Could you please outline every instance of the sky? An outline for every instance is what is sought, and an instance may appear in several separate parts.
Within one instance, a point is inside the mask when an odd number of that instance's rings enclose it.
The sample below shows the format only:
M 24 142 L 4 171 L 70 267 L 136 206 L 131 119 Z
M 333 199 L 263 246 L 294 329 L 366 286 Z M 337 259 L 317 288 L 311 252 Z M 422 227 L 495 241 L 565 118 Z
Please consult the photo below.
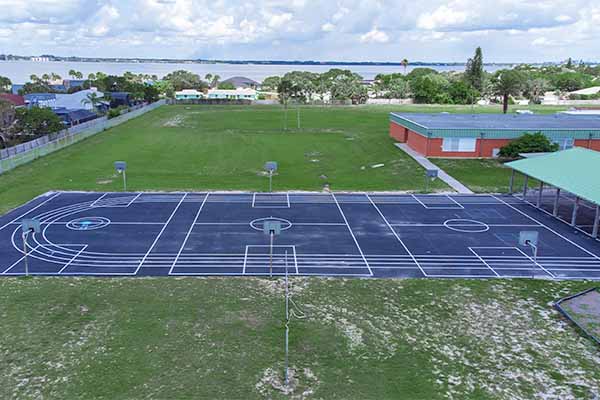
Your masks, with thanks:
M 26 55 L 54 54 L 63 56 L 106 57 L 239 59 L 271 60 L 400 61 L 404 58 L 414 61 L 464 62 L 478 46 L 482 46 L 485 62 L 526 62 L 559 61 L 569 58 L 600 61 L 600 2 L 573 0 L 453 0 L 449 1 L 427 0 L 412 1 L 387 0 L 113 0 L 0 0 L 0 53 Z

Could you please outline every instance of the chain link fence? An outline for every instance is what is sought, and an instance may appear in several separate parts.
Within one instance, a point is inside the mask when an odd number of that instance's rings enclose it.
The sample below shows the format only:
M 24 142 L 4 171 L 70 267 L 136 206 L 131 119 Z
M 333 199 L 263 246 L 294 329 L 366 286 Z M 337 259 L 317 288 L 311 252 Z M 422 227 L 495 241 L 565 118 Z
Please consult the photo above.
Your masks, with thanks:
M 156 102 L 130 111 L 117 117 L 110 119 L 103 117 L 77 125 L 57 133 L 43 136 L 35 140 L 5 149 L 0 150 L 0 174 L 32 161 L 36 159 L 71 145 L 105 130 L 121 124 L 155 109 L 165 104 L 165 100 L 160 100 Z

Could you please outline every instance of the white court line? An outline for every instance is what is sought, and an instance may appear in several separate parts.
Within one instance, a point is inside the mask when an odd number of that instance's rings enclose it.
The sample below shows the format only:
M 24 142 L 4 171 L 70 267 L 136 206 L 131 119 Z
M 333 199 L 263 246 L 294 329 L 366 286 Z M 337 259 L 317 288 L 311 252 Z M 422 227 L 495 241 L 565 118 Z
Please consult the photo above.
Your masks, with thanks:
M 144 256 L 137 268 L 133 274 L 134 275 L 136 275 L 144 263 L 150 253 L 160 238 L 162 234 L 168 225 L 183 202 L 188 193 L 186 192 L 182 197 L 163 227 L 157 236 L 147 252 Z
M 52 200 L 59 196 L 62 192 L 59 192 L 55 194 L 55 195 L 44 201 L 38 205 L 36 207 L 32 208 L 23 214 L 18 217 L 14 219 L 10 222 L 0 227 L 0 231 L 15 222 L 21 219 L 25 216 Z
M 412 227 L 410 226 L 419 227 L 447 227 L 443 224 L 424 224 L 418 223 L 414 224 L 408 223 L 402 224 L 390 224 L 391 226 L 406 227 Z M 527 224 L 489 224 L 482 222 L 484 224 L 490 227 L 539 227 L 539 225 Z M 452 223 L 453 228 L 455 226 L 461 227 L 462 226 L 467 227 L 471 227 L 475 225 L 473 223 L 469 224 L 456 224 Z
M 535 222 L 539 224 L 546 229 L 568 242 L 599 260 L 600 260 L 599 256 L 595 254 L 569 239 L 557 232 L 553 229 L 549 227 L 522 211 L 512 205 L 493 195 L 496 198 L 504 204 L 523 215 Z
M 210 193 L 207 193 L 204 198 L 198 211 L 190 227 L 180 248 L 170 269 L 168 274 L 171 275 L 180 256 L 187 242 L 196 223 Z
M 532 262 L 539 267 L 545 272 L 548 273 L 551 277 L 556 278 L 556 276 L 536 261 L 531 258 L 530 256 L 525 253 L 520 249 L 516 247 L 515 247 L 517 250 Z
M 87 245 L 83 245 L 82 249 L 78 252 L 76 253 L 74 257 L 59 270 L 57 274 L 61 274 L 69 265 L 71 265 L 74 260 L 89 246 Z
M 445 196 L 460 207 L 450 207 L 446 205 L 442 205 L 438 207 L 433 204 L 432 207 L 430 207 L 424 203 L 413 194 L 410 195 L 420 204 L 426 209 L 437 210 L 451 209 L 450 210 L 464 209 L 464 206 L 461 204 L 452 199 L 447 195 Z
M 129 203 L 125 206 L 126 208 L 133 204 L 142 194 L 140 191 Z
M 92 208 L 96 207 L 96 203 L 103 199 L 103 198 L 109 194 L 110 193 L 106 192 L 93 202 L 92 203 L 89 207 Z
M 468 247 L 469 250 L 485 265 L 497 276 L 500 277 L 500 275 L 475 251 L 473 247 Z
M 349 231 L 357 247 L 359 252 L 367 267 L 371 275 L 373 277 L 373 273 L 367 260 L 354 234 L 352 229 L 349 224 L 345 215 L 334 193 L 331 193 L 331 195 L 334 200 Z
M 423 269 L 415 257 L 398 235 L 397 233 L 390 224 L 389 222 L 381 211 L 373 201 L 369 195 L 367 194 L 366 196 L 373 206 L 375 208 L 394 235 L 401 244 L 407 253 L 412 259 L 417 266 L 421 271 L 426 278 L 427 274 Z
M 1 275 L 7 274 L 9 270 L 13 268 L 19 264 L 20 262 L 24 260 L 25 256 L 26 255 L 24 255 L 20 258 L 9 267 L 2 272 Z M 31 252 L 35 251 L 39 246 L 35 246 L 35 247 L 31 249 Z M 29 256 L 29 253 L 28 254 Z

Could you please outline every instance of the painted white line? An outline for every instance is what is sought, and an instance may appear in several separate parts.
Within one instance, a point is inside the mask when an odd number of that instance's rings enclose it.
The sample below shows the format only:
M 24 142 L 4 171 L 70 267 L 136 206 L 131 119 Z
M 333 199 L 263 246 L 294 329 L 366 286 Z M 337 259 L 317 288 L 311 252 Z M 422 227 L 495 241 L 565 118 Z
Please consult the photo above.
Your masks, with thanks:
M 25 255 L 24 255 L 20 258 L 9 267 L 2 272 L 1 275 L 3 275 L 7 274 L 9 270 L 10 270 L 16 266 L 25 259 Z M 32 247 L 31 252 L 35 251 L 35 249 L 39 246 L 37 246 L 33 248 Z M 29 256 L 29 253 L 28 254 Z
M 129 207 L 130 206 L 143 194 L 141 192 L 137 194 L 138 195 L 134 197 L 125 207 Z
M 33 211 L 44 205 L 57 197 L 62 193 L 60 192 L 57 193 L 46 200 L 39 204 L 35 207 L 32 208 L 23 214 L 18 217 L 14 219 L 10 222 L 0 227 L 0 231 L 2 230 L 13 223 L 21 219 L 26 216 Z
M 187 193 L 185 193 L 181 198 L 179 202 L 173 211 L 163 227 L 157 236 L 147 252 L 144 256 L 137 268 L 133 274 L 134 275 L 136 275 L 146 260 L 148 256 L 154 247 L 156 245 L 162 234 L 165 230 L 169 223 L 172 219 L 187 195 Z
M 469 250 L 474 253 L 477 258 L 493 272 L 496 276 L 500 277 L 500 275 L 484 260 L 472 247 L 468 247 Z
M 89 207 L 92 208 L 96 207 L 96 204 L 106 196 L 110 193 L 106 192 L 93 202 L 92 203 Z
M 495 196 L 493 196 L 503 203 L 507 206 L 518 212 L 523 215 L 535 222 L 539 224 L 546 229 L 568 242 L 599 260 L 600 260 L 599 256 L 586 249 L 580 245 L 560 234 L 553 229 L 547 226 L 536 219 L 532 217 L 510 204 Z
M 401 244 L 407 253 L 411 258 L 416 265 L 421 271 L 426 278 L 427 274 L 423 269 L 415 257 L 390 224 L 389 222 L 379 208 L 373 201 L 367 193 L 367 197 L 370 202 L 377 211 L 388 227 L 392 232 L 396 238 Z
M 446 227 L 446 224 L 437 224 L 415 223 L 395 223 L 390 225 L 392 226 L 405 227 Z M 540 225 L 526 224 L 489 224 L 481 222 L 490 227 L 540 227 Z M 460 224 L 462 223 L 454 224 L 453 222 L 452 226 L 457 226 L 461 227 L 464 226 L 471 227 L 475 224 Z
M 556 276 L 549 271 L 531 257 L 521 250 L 522 249 L 516 248 L 517 250 L 533 263 L 543 270 L 545 272 L 551 276 L 552 278 L 556 278 Z
M 460 203 L 453 199 L 451 196 L 447 195 L 446 196 L 447 198 L 456 204 L 462 209 L 464 209 L 464 206 Z
M 334 193 L 330 193 L 337 206 L 346 225 L 357 247 L 359 252 L 367 267 L 371 275 L 372 277 L 373 273 L 365 256 L 354 234 L 352 229 L 349 224 L 347 219 Z
M 75 259 L 89 246 L 87 245 L 83 245 L 82 249 L 66 264 L 58 271 L 58 274 L 61 274 L 66 268 L 70 266 Z
M 171 275 L 173 270 L 175 267 L 178 261 L 180 256 L 183 251 L 186 244 L 197 221 L 209 195 L 209 193 L 207 193 L 204 198 L 204 199 L 201 204 L 190 227 L 180 248 L 172 264 L 168 274 Z

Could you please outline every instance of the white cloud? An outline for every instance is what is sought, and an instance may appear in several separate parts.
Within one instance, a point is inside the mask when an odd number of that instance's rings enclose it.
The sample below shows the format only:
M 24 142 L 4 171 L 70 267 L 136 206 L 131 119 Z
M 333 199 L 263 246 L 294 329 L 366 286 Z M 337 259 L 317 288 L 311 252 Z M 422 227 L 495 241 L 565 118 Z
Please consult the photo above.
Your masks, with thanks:
M 330 32 L 334 31 L 336 27 L 334 24 L 327 22 L 321 26 L 321 30 L 325 32 Z
M 372 30 L 362 35 L 361 34 L 360 41 L 362 43 L 387 43 L 389 40 L 389 36 L 385 32 L 378 30 L 375 26 Z
M 511 0 L 423 0 L 415 3 L 395 0 L 256 0 L 252 2 L 245 0 L 0 0 L 0 52 L 18 54 L 41 54 L 186 58 L 195 57 L 210 58 L 368 60 L 397 60 L 399 54 L 413 60 L 438 61 L 461 61 L 471 56 L 474 47 L 483 46 L 485 59 L 491 61 L 544 61 L 569 57 L 589 59 L 600 53 L 600 6 L 588 0 L 539 0 L 535 1 Z

